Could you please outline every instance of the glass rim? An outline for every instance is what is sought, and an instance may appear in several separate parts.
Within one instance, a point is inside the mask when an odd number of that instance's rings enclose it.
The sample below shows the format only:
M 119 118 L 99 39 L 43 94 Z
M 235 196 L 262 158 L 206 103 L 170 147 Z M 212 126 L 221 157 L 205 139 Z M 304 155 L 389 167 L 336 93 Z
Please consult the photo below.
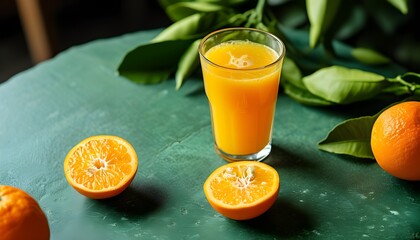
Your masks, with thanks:
M 273 34 L 269 32 L 262 30 L 254 28 L 240 27 L 234 27 L 230 28 L 225 28 L 217 30 L 214 31 L 208 34 L 200 41 L 198 49 L 199 55 L 209 64 L 219 68 L 236 71 L 251 71 L 260 70 L 271 67 L 272 66 L 276 64 L 282 59 L 284 58 L 286 50 L 285 45 L 282 40 Z M 239 30 L 243 30 L 261 33 L 262 34 L 268 35 L 274 39 L 279 43 L 281 48 L 281 52 L 275 60 L 269 64 L 260 67 L 254 68 L 241 69 L 223 66 L 215 63 L 208 59 L 202 51 L 204 43 L 211 37 L 219 33 L 231 31 L 236 31 Z

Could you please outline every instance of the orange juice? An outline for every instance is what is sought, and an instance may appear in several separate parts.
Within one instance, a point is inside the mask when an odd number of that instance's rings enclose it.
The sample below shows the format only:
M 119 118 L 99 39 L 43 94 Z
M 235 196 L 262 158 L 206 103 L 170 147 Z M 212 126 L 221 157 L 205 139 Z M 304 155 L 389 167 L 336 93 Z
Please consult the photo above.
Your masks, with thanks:
M 201 59 L 205 89 L 210 105 L 213 129 L 216 147 L 223 152 L 232 155 L 246 155 L 255 154 L 271 144 L 271 134 L 280 76 L 282 60 L 282 56 L 269 47 L 262 44 L 244 40 L 232 40 L 215 45 L 207 51 Z

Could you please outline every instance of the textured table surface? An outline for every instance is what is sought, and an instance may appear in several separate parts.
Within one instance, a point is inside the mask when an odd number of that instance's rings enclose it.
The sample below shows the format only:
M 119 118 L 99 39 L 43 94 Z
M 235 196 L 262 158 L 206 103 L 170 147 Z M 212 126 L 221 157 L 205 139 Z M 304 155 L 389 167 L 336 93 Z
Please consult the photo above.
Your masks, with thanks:
M 0 86 L 0 184 L 16 186 L 28 192 L 38 201 L 48 218 L 51 230 L 51 239 L 252 239 L 420 239 L 420 183 L 398 180 L 383 172 L 374 161 L 348 158 L 319 151 L 316 145 L 333 126 L 345 119 L 370 110 L 359 110 L 359 106 L 336 108 L 315 108 L 303 106 L 280 93 L 276 112 L 273 137 L 274 151 L 266 162 L 278 170 L 281 180 L 280 193 L 274 206 L 264 215 L 249 221 L 235 221 L 227 219 L 215 212 L 206 201 L 202 188 L 205 179 L 216 168 L 226 163 L 214 153 L 208 104 L 200 77 L 190 79 L 180 91 L 175 91 L 173 79 L 157 85 L 139 85 L 117 76 L 115 69 L 126 51 L 152 38 L 158 31 L 134 33 L 111 39 L 100 40 L 70 49 L 52 59 L 17 75 Z M 118 196 L 107 200 L 91 200 L 77 193 L 66 181 L 63 171 L 63 161 L 68 151 L 84 138 L 99 134 L 119 135 L 131 142 L 139 155 L 139 170 L 129 189 Z

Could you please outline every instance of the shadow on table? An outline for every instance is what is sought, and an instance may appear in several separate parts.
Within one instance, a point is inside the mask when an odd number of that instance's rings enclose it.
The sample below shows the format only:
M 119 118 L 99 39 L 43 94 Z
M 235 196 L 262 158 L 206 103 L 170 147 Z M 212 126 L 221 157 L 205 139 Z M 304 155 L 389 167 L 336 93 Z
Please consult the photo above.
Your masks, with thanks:
M 245 221 L 238 221 L 237 223 L 247 228 L 276 237 L 288 237 L 301 236 L 306 233 L 306 234 L 314 229 L 314 224 L 307 209 L 302 209 L 293 203 L 297 201 L 283 197 L 277 199 L 274 205 L 265 213 L 257 218 Z M 294 153 L 281 148 L 280 146 L 273 145 L 271 154 L 264 162 L 276 168 L 298 168 L 307 171 L 317 169 L 318 165 L 315 162 L 307 161 L 300 156 Z
M 257 218 L 245 221 L 237 221 L 238 224 L 250 229 L 263 233 L 278 237 L 287 237 L 300 236 L 313 230 L 314 228 L 313 223 L 308 213 L 299 208 L 286 199 L 282 198 L 277 200 L 273 206 L 265 213 Z
M 293 168 L 310 169 L 312 170 L 317 168 L 319 166 L 314 162 L 308 161 L 304 159 L 300 156 L 295 153 L 292 152 L 273 144 L 270 156 L 265 159 L 264 162 L 276 168 L 276 167 L 289 168 Z
M 399 179 L 395 177 L 393 177 L 393 181 L 400 187 L 406 189 L 406 191 L 411 192 L 416 192 L 420 194 L 420 181 L 411 181 Z
M 122 214 L 127 217 L 136 217 L 148 215 L 152 213 L 162 207 L 165 203 L 165 194 L 154 186 L 148 185 L 141 185 L 141 190 L 134 187 L 130 186 L 122 193 L 110 199 L 98 200 L 98 204 L 111 209 Z
M 193 86 L 196 86 L 190 89 L 186 90 L 185 91 L 185 96 L 192 98 L 196 97 L 200 97 L 205 96 L 205 90 L 203 80 L 199 78 L 195 78 L 197 79 L 188 80 L 191 81 L 200 82 L 197 84 Z

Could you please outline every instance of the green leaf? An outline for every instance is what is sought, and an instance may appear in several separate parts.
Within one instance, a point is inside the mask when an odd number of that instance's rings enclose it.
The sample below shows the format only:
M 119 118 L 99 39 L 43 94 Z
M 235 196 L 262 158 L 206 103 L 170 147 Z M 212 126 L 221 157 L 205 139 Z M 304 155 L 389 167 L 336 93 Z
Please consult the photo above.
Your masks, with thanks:
M 294 85 L 289 82 L 286 82 L 282 84 L 282 85 L 284 89 L 284 93 L 289 97 L 294 100 L 302 104 L 310 106 L 329 106 L 335 104 L 333 103 L 325 100 L 309 92 L 307 89 L 298 87 Z
M 202 14 L 195 14 L 174 23 L 168 27 L 164 29 L 161 33 L 152 40 L 152 42 L 168 41 L 169 40 L 184 39 L 187 37 L 194 35 L 199 31 L 200 22 L 203 16 Z
M 282 5 L 283 4 L 280 8 L 278 7 L 272 8 L 272 10 L 280 23 L 284 26 L 291 28 L 298 29 L 298 28 L 306 23 L 308 19 L 307 20 L 307 15 L 306 10 L 304 4 L 304 2 L 298 1 L 290 1 L 286 5 L 283 1 Z
M 362 63 L 369 65 L 375 65 L 386 64 L 391 62 L 391 60 L 383 55 L 371 49 L 365 48 L 356 48 L 352 49 L 351 54 L 355 59 Z
M 366 158 L 374 159 L 370 144 L 371 134 L 372 128 L 375 121 L 379 113 L 373 116 L 366 116 L 347 120 L 341 123 L 336 126 L 328 133 L 327 137 L 318 143 L 318 146 L 321 150 L 337 154 L 343 154 L 350 155 L 355 157 Z
M 302 81 L 302 74 L 296 63 L 290 58 L 289 57 L 285 57 L 283 62 L 281 75 L 282 81 L 286 81 L 289 82 L 294 85 L 302 87 L 305 87 Z
M 366 26 L 368 19 L 367 13 L 363 7 L 359 5 L 356 1 L 344 1 L 340 7 L 340 13 L 336 13 L 341 15 L 334 23 L 334 29 L 333 31 L 334 35 L 333 37 L 341 40 L 348 39 L 355 36 L 361 32 Z M 345 12 L 345 14 L 339 14 L 343 12 Z
M 406 24 L 406 18 L 402 17 L 400 12 L 396 11 L 385 2 L 383 1 L 364 1 L 364 5 L 363 5 L 367 12 L 369 12 L 370 18 L 372 18 L 379 28 L 380 32 L 382 32 L 388 35 L 392 36 L 393 34 L 397 34 L 398 30 Z M 379 31 L 373 28 L 372 32 L 377 32 Z M 368 33 L 364 35 L 369 36 Z
M 234 16 L 232 13 L 218 11 L 220 12 L 200 13 L 194 14 L 180 20 L 174 23 L 165 29 L 157 36 L 151 42 L 156 42 L 172 40 L 181 39 L 187 39 L 192 38 L 196 39 L 204 37 L 208 33 L 217 29 L 224 26 L 230 22 L 230 18 Z
M 332 67 L 323 68 L 310 75 L 303 78 L 303 81 L 308 90 L 313 94 L 318 96 L 328 101 L 340 104 L 347 104 L 368 99 L 380 93 L 382 89 L 391 84 L 386 80 L 384 76 L 377 74 L 356 69 L 351 69 L 339 66 L 330 66 Z
M 166 80 L 172 72 L 174 72 L 177 66 L 182 66 L 178 71 L 177 85 L 181 84 L 183 80 L 189 73 L 186 62 L 191 61 L 190 57 L 184 57 L 181 64 L 179 62 L 184 53 L 193 42 L 214 30 L 226 25 L 232 26 L 232 20 L 236 24 L 241 22 L 240 15 L 225 14 L 224 12 L 209 13 L 195 14 L 185 18 L 171 25 L 163 31 L 148 44 L 141 45 L 128 53 L 124 58 L 118 68 L 119 74 L 135 82 L 148 83 L 156 83 Z
M 169 6 L 165 9 L 168 16 L 174 21 L 178 21 L 184 18 L 197 13 L 209 12 L 213 12 L 225 10 L 225 7 L 211 3 L 207 2 L 179 2 Z
M 181 86 L 184 81 L 199 65 L 199 60 L 198 47 L 201 40 L 202 39 L 197 39 L 199 40 L 194 41 L 182 56 L 179 62 L 177 70 L 175 76 L 176 86 L 176 90 L 179 90 Z
M 195 0 L 195 2 L 202 2 L 216 4 L 218 5 L 230 7 L 242 5 L 246 3 L 251 3 L 251 4 L 255 1 L 253 0 Z M 189 0 L 159 0 L 160 5 L 164 8 L 166 8 L 171 5 L 174 4 L 181 2 L 192 2 Z
M 409 13 L 408 12 L 407 0 L 387 0 L 387 1 L 401 12 L 401 13 L 405 14 Z
M 216 4 L 224 6 L 236 6 L 241 5 L 245 3 L 252 3 L 255 1 L 253 0 L 198 0 L 196 1 L 203 2 L 207 2 Z
M 374 156 L 372 152 L 370 143 L 371 139 L 371 134 L 373 126 L 376 120 L 380 115 L 383 112 L 387 109 L 393 106 L 406 101 L 420 101 L 420 96 L 412 96 L 401 101 L 395 102 L 387 106 L 373 116 L 365 116 L 346 120 L 334 127 L 325 138 L 318 143 L 318 148 L 324 151 L 337 154 L 344 154 L 356 157 L 374 159 Z
M 330 26 L 335 16 L 340 4 L 341 0 L 306 0 L 307 13 L 310 23 L 310 47 L 314 48 L 318 43 L 321 37 Z
M 284 89 L 285 94 L 296 101 L 302 104 L 313 106 L 325 106 L 332 105 L 333 103 L 325 100 L 309 92 L 305 86 L 302 80 L 302 75 L 300 70 L 296 64 L 291 58 L 285 57 L 283 64 L 281 78 L 281 83 Z
M 118 67 L 118 71 L 120 75 L 125 77 L 130 80 L 140 83 L 157 83 L 166 80 L 176 67 L 181 56 L 193 41 L 194 40 L 175 40 L 173 41 L 167 41 L 147 44 L 139 46 L 127 53 Z

